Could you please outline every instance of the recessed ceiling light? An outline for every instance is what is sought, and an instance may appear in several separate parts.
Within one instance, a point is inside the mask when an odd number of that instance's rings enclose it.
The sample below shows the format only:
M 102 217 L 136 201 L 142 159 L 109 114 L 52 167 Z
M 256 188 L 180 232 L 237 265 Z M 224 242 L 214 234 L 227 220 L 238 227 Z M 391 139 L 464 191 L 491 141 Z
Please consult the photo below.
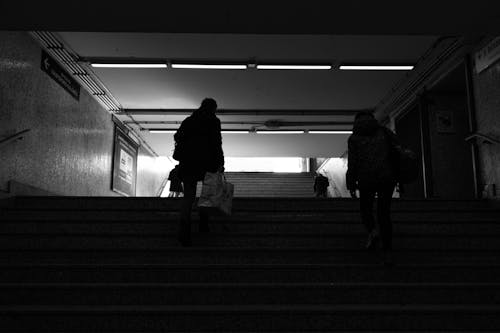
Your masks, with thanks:
M 235 64 L 184 64 L 174 63 L 170 65 L 174 69 L 228 69 L 243 70 L 247 69 L 247 65 Z
M 308 131 L 309 134 L 352 134 L 352 131 L 348 131 L 334 130 L 311 130 L 313 131 Z
M 95 68 L 167 68 L 167 64 L 121 64 L 101 63 L 92 63 L 91 66 Z
M 383 71 L 407 71 L 411 70 L 415 67 L 414 66 L 408 65 L 342 65 L 338 68 L 341 70 L 367 70 L 378 71 L 376 70 Z
M 289 131 L 283 130 L 285 131 L 256 131 L 256 133 L 261 134 L 303 134 L 306 132 L 304 131 Z
M 256 65 L 257 69 L 264 70 L 328 70 L 332 69 L 332 65 Z

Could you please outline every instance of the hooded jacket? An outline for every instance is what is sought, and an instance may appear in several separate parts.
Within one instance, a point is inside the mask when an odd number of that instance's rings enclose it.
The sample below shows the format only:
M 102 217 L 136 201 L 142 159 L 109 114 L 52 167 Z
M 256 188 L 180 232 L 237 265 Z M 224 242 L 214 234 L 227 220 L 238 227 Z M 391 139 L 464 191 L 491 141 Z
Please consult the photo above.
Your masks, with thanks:
M 388 129 L 379 125 L 376 119 L 362 118 L 354 122 L 353 133 L 348 140 L 348 168 L 346 178 L 346 182 L 348 190 L 354 190 L 361 187 L 377 187 L 383 184 L 395 182 L 396 177 L 391 142 L 397 142 L 394 133 Z

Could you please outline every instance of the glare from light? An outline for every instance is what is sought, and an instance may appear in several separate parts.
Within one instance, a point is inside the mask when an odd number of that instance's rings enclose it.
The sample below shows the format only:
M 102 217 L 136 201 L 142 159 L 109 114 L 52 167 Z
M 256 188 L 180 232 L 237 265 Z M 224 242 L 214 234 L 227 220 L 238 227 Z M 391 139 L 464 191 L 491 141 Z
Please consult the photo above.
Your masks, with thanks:
M 305 172 L 303 161 L 303 158 L 297 157 L 225 157 L 225 172 L 275 172 L 298 173 Z
M 385 71 L 407 71 L 411 70 L 415 67 L 414 66 L 404 65 L 406 66 L 396 65 L 342 65 L 338 68 L 341 70 L 363 70 L 378 71 L 376 70 Z
M 171 64 L 172 69 L 226 69 L 243 70 L 247 69 L 247 65 L 229 64 Z
M 257 134 L 303 134 L 306 132 L 304 131 L 256 131 Z
M 110 64 L 96 63 L 92 63 L 91 66 L 95 68 L 167 68 L 167 64 Z
M 264 70 L 328 70 L 332 69 L 332 65 L 257 65 L 257 69 Z
M 338 131 L 334 130 L 326 131 L 316 130 L 315 130 L 307 132 L 310 134 L 352 134 L 352 131 Z

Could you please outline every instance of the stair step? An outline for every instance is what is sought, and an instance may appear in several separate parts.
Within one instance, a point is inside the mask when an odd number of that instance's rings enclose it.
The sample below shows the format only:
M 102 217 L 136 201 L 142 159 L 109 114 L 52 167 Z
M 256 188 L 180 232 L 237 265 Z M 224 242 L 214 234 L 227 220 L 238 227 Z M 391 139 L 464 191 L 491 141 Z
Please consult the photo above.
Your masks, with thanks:
M 293 331 L 332 330 L 368 330 L 375 327 L 380 330 L 477 330 L 494 329 L 500 326 L 500 307 L 496 305 L 362 305 L 339 304 L 337 305 L 247 305 L 149 306 L 14 306 L 0 307 L 0 327 L 11 331 L 34 330 L 38 332 L 53 331 L 101 331 L 112 330 L 129 332 L 134 330 L 160 332 L 175 330 L 211 332 L 225 330 L 237 332 L 254 330 L 263 331 L 289 330 Z
M 489 304 L 493 305 L 500 303 L 500 283 L 329 283 L 259 283 L 50 283 L 0 283 L 0 305 L 151 305 L 229 305 L 274 304 L 278 305 L 301 304 L 329 305 L 333 304 L 399 304 L 403 305 L 418 304 Z
M 70 214 L 58 211 L 33 210 L 29 211 L 8 211 L 0 212 L 0 220 L 6 221 L 31 220 L 67 221 L 98 220 L 119 221 L 123 222 L 128 221 L 132 221 L 177 220 L 179 216 L 178 212 L 162 211 L 147 213 L 140 211 L 123 211 L 119 210 L 93 211 L 88 210 L 80 211 L 74 211 Z M 234 211 L 232 216 L 220 219 L 234 222 L 241 221 L 259 221 L 263 222 L 294 221 L 319 221 L 323 220 L 328 221 L 360 221 L 360 215 L 358 211 L 346 212 L 324 212 L 320 211 L 312 212 L 282 212 L 278 213 L 268 212 L 244 212 Z M 394 222 L 407 221 L 458 222 L 499 222 L 499 214 L 496 212 L 484 212 L 480 214 L 473 212 L 434 212 L 417 211 L 413 212 L 395 212 L 391 214 L 392 218 Z
M 0 234 L 4 235 L 13 234 L 30 234 L 91 235 L 101 235 L 105 236 L 118 235 L 152 235 L 161 236 L 165 234 L 177 232 L 178 226 L 178 221 L 169 220 L 165 221 L 157 220 L 146 223 L 142 221 L 123 222 L 117 221 L 111 222 L 106 220 L 74 221 L 19 220 L 14 222 L 6 221 L 0 223 Z M 209 223 L 213 232 L 228 233 L 269 234 L 316 234 L 359 235 L 364 237 L 366 233 L 364 226 L 360 222 L 320 221 L 313 221 L 305 222 L 295 221 L 275 223 L 270 223 L 259 221 L 250 221 L 244 222 L 213 220 Z M 500 223 L 493 222 L 483 223 L 465 223 L 403 222 L 395 221 L 393 227 L 396 237 L 400 235 L 420 237 L 427 235 L 432 237 L 443 236 L 477 237 L 484 236 L 489 237 L 500 236 Z M 194 232 L 198 227 L 198 217 L 194 217 L 192 222 Z
M 49 250 L 54 249 L 62 250 L 77 249 L 85 249 L 98 251 L 111 249 L 116 250 L 156 250 L 167 249 L 178 244 L 175 232 L 164 235 L 151 235 L 147 236 L 125 235 L 48 235 L 35 233 L 26 235 L 0 235 L 0 250 L 28 249 L 32 250 L 43 249 Z M 282 248 L 327 249 L 356 249 L 363 248 L 366 239 L 366 235 L 318 234 L 303 234 L 299 233 L 289 234 L 222 233 L 199 234 L 195 233 L 192 240 L 197 246 L 239 248 L 267 248 L 271 247 Z M 491 236 L 437 236 L 427 235 L 423 237 L 413 236 L 396 236 L 393 242 L 396 249 L 446 250 L 450 251 L 473 250 L 488 250 L 500 252 L 500 243 L 497 235 Z
M 352 250 L 341 249 L 293 248 L 279 248 L 207 247 L 194 247 L 188 248 L 172 247 L 159 250 L 155 249 L 139 250 L 119 249 L 62 249 L 4 250 L 0 252 L 0 264 L 27 263 L 123 263 L 138 263 L 187 264 L 276 264 L 280 263 L 297 264 L 303 263 L 320 264 L 342 263 L 347 264 L 363 264 L 383 261 L 380 254 L 368 252 L 360 249 Z M 454 251 L 428 250 L 423 249 L 413 250 L 398 249 L 394 254 L 395 263 L 459 263 L 463 264 L 480 263 L 495 264 L 500 261 L 500 255 L 499 251 L 477 250 L 458 250 Z
M 500 267 L 499 263 L 481 264 L 476 263 L 464 264 L 431 264 L 427 263 L 413 264 L 398 263 L 392 267 L 386 267 L 373 261 L 362 264 L 195 264 L 77 264 L 73 263 L 63 264 L 41 264 L 37 263 L 27 264 L 0 265 L 0 281 L 5 282 L 17 283 L 70 282 L 76 283 L 95 282 L 134 283 L 141 282 L 158 283 L 162 282 L 181 283 L 205 283 L 222 282 L 231 283 L 272 282 L 278 283 L 319 282 L 327 283 L 336 282 L 374 282 L 378 281 L 391 282 L 423 283 L 442 282 L 455 283 L 480 282 L 487 283 L 500 281 Z

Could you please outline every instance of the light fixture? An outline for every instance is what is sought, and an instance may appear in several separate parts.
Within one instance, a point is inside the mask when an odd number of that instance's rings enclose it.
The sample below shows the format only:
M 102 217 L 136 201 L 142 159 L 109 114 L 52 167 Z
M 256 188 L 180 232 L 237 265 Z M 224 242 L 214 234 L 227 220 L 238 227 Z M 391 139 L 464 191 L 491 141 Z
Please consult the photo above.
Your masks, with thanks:
M 411 65 L 342 65 L 338 68 L 341 70 L 357 70 L 378 71 L 407 71 L 411 70 L 415 67 Z
M 303 134 L 306 132 L 304 131 L 297 131 L 289 130 L 291 131 L 285 130 L 281 131 L 256 131 L 257 134 Z
M 148 132 L 151 133 L 168 133 L 173 134 L 177 132 L 177 130 L 167 129 L 149 129 Z
M 328 70 L 332 69 L 332 65 L 272 65 L 268 64 L 270 65 L 257 65 L 256 68 L 260 70 Z
M 171 66 L 174 69 L 226 69 L 243 70 L 247 69 L 247 65 L 239 64 L 200 64 L 172 63 Z
M 92 63 L 91 66 L 95 68 L 167 68 L 167 65 L 158 63 L 154 64 L 153 63 L 147 64 L 133 64 L 131 63 L 127 64 L 121 63 L 123 64 L 103 63 Z
M 352 131 L 336 130 L 312 130 L 307 132 L 310 134 L 352 134 Z

